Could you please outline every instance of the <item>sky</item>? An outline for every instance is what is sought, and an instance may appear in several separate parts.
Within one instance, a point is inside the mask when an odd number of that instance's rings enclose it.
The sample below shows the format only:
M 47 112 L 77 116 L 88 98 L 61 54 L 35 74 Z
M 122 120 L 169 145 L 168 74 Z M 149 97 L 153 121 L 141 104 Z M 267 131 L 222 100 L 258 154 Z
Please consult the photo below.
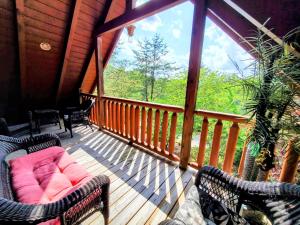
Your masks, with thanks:
M 132 50 L 137 48 L 139 39 L 141 41 L 146 38 L 151 38 L 156 32 L 164 39 L 168 46 L 169 53 L 167 57 L 171 62 L 175 62 L 177 66 L 184 68 L 188 68 L 188 63 L 190 48 L 193 13 L 193 4 L 189 1 L 155 15 L 147 18 L 134 24 L 136 27 L 133 37 L 129 39 L 126 28 L 123 32 L 119 42 L 123 44 L 118 56 L 119 58 L 133 59 L 134 57 Z M 238 64 L 241 69 L 246 68 L 250 62 L 251 56 L 208 18 L 206 18 L 205 32 L 202 56 L 202 65 L 212 70 L 229 73 L 237 73 L 237 70 L 230 59 L 234 60 Z M 137 7 L 145 2 L 145 0 L 137 0 Z

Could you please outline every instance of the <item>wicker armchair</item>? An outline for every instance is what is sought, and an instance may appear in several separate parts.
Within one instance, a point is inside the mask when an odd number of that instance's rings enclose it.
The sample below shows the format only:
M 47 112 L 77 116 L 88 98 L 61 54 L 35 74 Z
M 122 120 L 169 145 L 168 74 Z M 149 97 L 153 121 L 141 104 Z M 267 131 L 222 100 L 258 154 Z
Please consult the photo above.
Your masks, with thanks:
M 109 178 L 105 176 L 97 176 L 95 177 L 83 186 L 60 200 L 52 203 L 32 205 L 20 203 L 16 201 L 11 186 L 10 175 L 8 166 L 4 159 L 6 155 L 19 149 L 25 149 L 28 154 L 44 149 L 51 146 L 60 146 L 60 140 L 55 134 L 45 134 L 29 138 L 14 138 L 0 135 L 0 157 L 1 163 L 0 172 L 1 176 L 0 187 L 0 224 L 37 224 L 55 218 L 60 218 L 61 224 L 75 224 L 95 211 L 101 208 L 106 224 L 108 223 L 108 218 L 109 214 L 108 207 Z
M 233 212 L 231 219 L 235 222 L 232 224 L 245 224 L 245 218 L 240 217 L 241 207 L 250 206 L 251 209 L 260 211 L 266 215 L 271 223 L 277 225 L 300 225 L 300 186 L 284 183 L 254 182 L 246 181 L 233 177 L 218 169 L 209 166 L 205 166 L 198 172 L 195 183 L 197 194 L 197 201 L 201 207 L 202 214 L 206 219 L 207 202 L 216 201 L 220 202 L 231 212 Z M 181 219 L 177 220 L 175 215 L 175 219 L 171 220 L 166 220 L 160 223 L 160 225 L 180 225 L 185 224 Z M 246 225 L 248 221 L 251 225 L 252 224 L 249 220 L 246 219 Z
M 83 101 L 81 105 L 78 107 L 67 107 L 64 112 L 63 119 L 65 130 L 69 129 L 71 134 L 71 137 L 73 137 L 72 127 L 75 124 L 81 123 L 82 124 L 90 127 L 93 132 L 93 130 L 92 125 L 89 119 L 89 118 L 92 108 L 95 104 L 95 100 L 93 99 L 90 99 Z

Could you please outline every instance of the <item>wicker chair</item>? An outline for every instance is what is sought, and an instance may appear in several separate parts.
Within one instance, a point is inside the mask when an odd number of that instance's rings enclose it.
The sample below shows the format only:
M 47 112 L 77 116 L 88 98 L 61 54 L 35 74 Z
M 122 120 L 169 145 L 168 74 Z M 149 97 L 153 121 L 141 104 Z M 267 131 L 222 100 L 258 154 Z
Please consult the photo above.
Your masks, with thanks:
M 1 165 L 0 170 L 1 174 L 0 189 L 0 224 L 37 224 L 55 218 L 60 218 L 61 224 L 75 224 L 88 216 L 95 211 L 101 209 L 106 223 L 107 224 L 109 215 L 108 206 L 109 196 L 108 198 L 109 188 L 109 178 L 103 175 L 95 177 L 83 186 L 60 200 L 52 203 L 35 205 L 23 204 L 16 201 L 11 185 L 10 175 L 8 166 L 4 159 L 6 155 L 19 149 L 25 149 L 28 154 L 53 146 L 60 146 L 60 140 L 55 134 L 45 134 L 29 138 L 14 138 L 0 135 L 0 155 Z
M 89 118 L 92 108 L 95 104 L 95 100 L 93 99 L 90 99 L 83 101 L 81 105 L 78 107 L 67 107 L 64 111 L 63 120 L 65 128 L 65 130 L 69 129 L 71 134 L 71 137 L 73 137 L 73 135 L 72 128 L 74 124 L 78 124 L 79 123 L 90 127 L 93 132 L 93 130 L 92 125 L 89 119 Z
M 220 202 L 232 213 L 231 215 L 234 222 L 233 224 L 243 224 L 248 223 L 252 224 L 249 220 L 240 216 L 241 207 L 248 206 L 253 210 L 257 210 L 263 213 L 269 220 L 272 224 L 279 225 L 300 225 L 300 186 L 284 183 L 254 182 L 246 181 L 236 178 L 225 173 L 218 169 L 209 166 L 205 166 L 198 172 L 195 183 L 197 196 L 195 201 L 201 206 L 200 210 L 205 218 L 207 218 L 206 212 L 207 210 L 207 202 L 215 201 Z M 173 220 L 166 220 L 160 223 L 160 225 L 181 225 L 185 224 L 182 219 L 177 219 L 176 217 L 181 208 L 180 208 Z

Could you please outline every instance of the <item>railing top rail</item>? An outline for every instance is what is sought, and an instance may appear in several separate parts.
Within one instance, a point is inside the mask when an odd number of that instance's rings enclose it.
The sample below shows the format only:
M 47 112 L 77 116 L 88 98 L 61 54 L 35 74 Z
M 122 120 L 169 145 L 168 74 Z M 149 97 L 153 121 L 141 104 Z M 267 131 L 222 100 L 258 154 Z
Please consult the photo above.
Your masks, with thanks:
M 97 98 L 98 96 L 93 94 L 81 92 L 80 94 L 86 96 L 94 98 Z
M 240 123 L 248 123 L 249 119 L 248 117 L 234 114 L 224 113 L 211 111 L 203 110 L 195 110 L 195 114 L 200 116 L 217 119 L 228 121 L 230 121 Z
M 184 108 L 178 106 L 163 104 L 153 103 L 141 101 L 135 100 L 126 99 L 122 98 L 118 98 L 107 96 L 103 96 L 102 99 L 114 101 L 124 103 L 141 106 L 144 107 L 154 108 L 157 109 L 169 111 L 173 112 L 180 113 L 184 112 Z

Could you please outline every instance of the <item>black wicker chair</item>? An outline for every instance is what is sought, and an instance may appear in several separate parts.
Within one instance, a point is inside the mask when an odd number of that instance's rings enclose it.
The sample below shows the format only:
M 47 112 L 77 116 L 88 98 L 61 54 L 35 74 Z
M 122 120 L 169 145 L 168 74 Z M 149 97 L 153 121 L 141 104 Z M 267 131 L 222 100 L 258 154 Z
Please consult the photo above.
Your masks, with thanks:
M 90 114 L 93 106 L 95 105 L 95 100 L 93 99 L 89 99 L 84 101 L 83 101 L 81 105 L 78 107 L 67 107 L 64 111 L 63 120 L 65 128 L 65 130 L 69 129 L 71 134 L 71 137 L 73 137 L 73 135 L 72 128 L 74 124 L 82 124 L 86 126 L 89 126 L 93 132 L 92 124 L 89 119 Z
M 234 222 L 229 224 L 252 224 L 248 218 L 244 218 L 240 216 L 241 208 L 247 206 L 252 210 L 256 210 L 264 214 L 272 224 L 279 225 L 300 225 L 300 186 L 284 183 L 256 182 L 244 181 L 229 175 L 218 169 L 209 166 L 205 166 L 198 172 L 195 183 L 196 192 L 199 192 L 195 195 L 189 195 L 195 198 L 196 205 L 200 205 L 204 218 L 208 218 L 206 214 L 209 204 L 215 201 L 219 202 L 227 208 L 228 212 L 232 213 L 230 216 Z M 176 218 L 177 214 L 173 220 L 166 220 L 160 223 L 160 225 L 181 225 L 186 224 L 182 218 Z M 177 213 L 182 209 L 180 207 Z
M 28 154 L 44 149 L 51 146 L 60 146 L 60 140 L 55 134 L 45 134 L 29 138 L 14 138 L 0 135 L 0 161 L 1 159 L 0 175 L 1 179 L 0 184 L 0 224 L 36 224 L 56 218 L 60 218 L 61 224 L 76 224 L 88 216 L 95 211 L 101 209 L 106 223 L 108 223 L 109 209 L 108 211 L 109 191 L 109 178 L 103 175 L 95 177 L 83 186 L 60 200 L 52 203 L 35 205 L 23 204 L 16 201 L 12 190 L 9 169 L 5 159 L 6 155 L 19 149 L 25 149 Z
M 26 123 L 11 125 L 9 126 L 5 118 L 0 118 L 0 135 L 3 135 L 15 137 L 19 137 L 24 135 L 28 133 L 29 131 L 29 134 L 32 138 L 33 126 L 32 113 L 30 110 L 28 113 L 28 122 Z

